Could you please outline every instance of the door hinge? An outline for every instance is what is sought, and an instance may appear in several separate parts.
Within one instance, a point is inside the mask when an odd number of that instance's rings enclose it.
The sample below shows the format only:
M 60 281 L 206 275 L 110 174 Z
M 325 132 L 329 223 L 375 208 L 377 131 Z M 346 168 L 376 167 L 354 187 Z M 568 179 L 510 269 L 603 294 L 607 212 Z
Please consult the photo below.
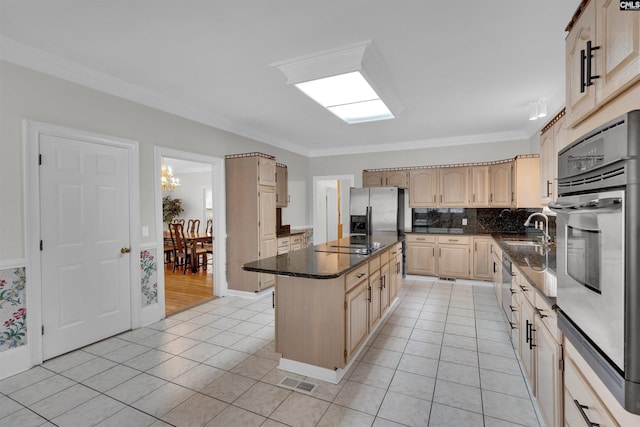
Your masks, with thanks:
M 559 359 L 559 367 L 558 367 L 560 371 L 564 371 L 564 361 L 563 359 Z
M 39 154 L 38 157 L 38 165 L 42 165 L 42 154 Z
M 346 301 L 344 303 L 344 309 L 347 310 L 348 305 Z
M 40 251 L 43 251 L 43 242 L 44 241 L 40 240 L 39 245 Z
M 41 335 L 44 335 L 45 331 L 45 328 L 43 324 L 41 327 Z
M 344 353 L 344 359 L 346 363 L 347 357 L 347 351 L 345 348 Z

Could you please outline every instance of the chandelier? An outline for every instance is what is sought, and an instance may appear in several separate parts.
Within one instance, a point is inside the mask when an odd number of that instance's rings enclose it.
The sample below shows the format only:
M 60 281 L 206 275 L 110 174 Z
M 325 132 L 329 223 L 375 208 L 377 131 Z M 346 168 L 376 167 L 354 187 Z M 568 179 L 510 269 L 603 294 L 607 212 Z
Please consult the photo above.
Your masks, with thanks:
M 163 160 L 161 167 L 161 179 L 162 191 L 174 191 L 181 185 L 178 178 L 174 177 L 171 167 L 166 167 Z

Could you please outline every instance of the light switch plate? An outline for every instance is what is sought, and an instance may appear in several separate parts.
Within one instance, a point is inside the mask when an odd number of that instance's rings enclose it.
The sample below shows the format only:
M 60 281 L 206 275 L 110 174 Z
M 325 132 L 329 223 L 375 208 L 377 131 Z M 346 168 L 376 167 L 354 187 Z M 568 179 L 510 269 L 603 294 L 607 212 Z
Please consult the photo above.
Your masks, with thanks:
M 462 224 L 463 226 L 467 225 L 468 221 L 467 218 L 463 218 L 462 220 Z
M 148 237 L 149 235 L 149 227 L 147 226 L 143 226 L 142 229 L 142 236 L 144 237 Z

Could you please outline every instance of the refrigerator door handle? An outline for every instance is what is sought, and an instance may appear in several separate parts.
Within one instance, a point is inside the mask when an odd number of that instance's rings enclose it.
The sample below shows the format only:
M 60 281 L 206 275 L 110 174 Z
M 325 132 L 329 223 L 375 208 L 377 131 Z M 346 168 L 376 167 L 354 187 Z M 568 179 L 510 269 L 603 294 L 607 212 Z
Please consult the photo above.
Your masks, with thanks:
M 367 206 L 366 211 L 366 234 L 371 236 L 372 232 L 372 208 L 371 206 Z

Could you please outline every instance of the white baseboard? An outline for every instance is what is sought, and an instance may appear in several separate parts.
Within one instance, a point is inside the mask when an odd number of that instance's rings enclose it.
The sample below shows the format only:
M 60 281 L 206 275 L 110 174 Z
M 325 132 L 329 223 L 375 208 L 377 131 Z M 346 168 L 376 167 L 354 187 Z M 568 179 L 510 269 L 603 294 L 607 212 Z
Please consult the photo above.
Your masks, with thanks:
M 0 380 L 27 370 L 31 368 L 31 360 L 29 347 L 28 344 L 16 348 L 0 352 Z
M 275 289 L 274 287 L 270 287 L 258 292 L 239 291 L 231 289 L 227 289 L 224 296 L 231 296 L 245 299 L 256 300 L 260 299 L 272 294 Z

